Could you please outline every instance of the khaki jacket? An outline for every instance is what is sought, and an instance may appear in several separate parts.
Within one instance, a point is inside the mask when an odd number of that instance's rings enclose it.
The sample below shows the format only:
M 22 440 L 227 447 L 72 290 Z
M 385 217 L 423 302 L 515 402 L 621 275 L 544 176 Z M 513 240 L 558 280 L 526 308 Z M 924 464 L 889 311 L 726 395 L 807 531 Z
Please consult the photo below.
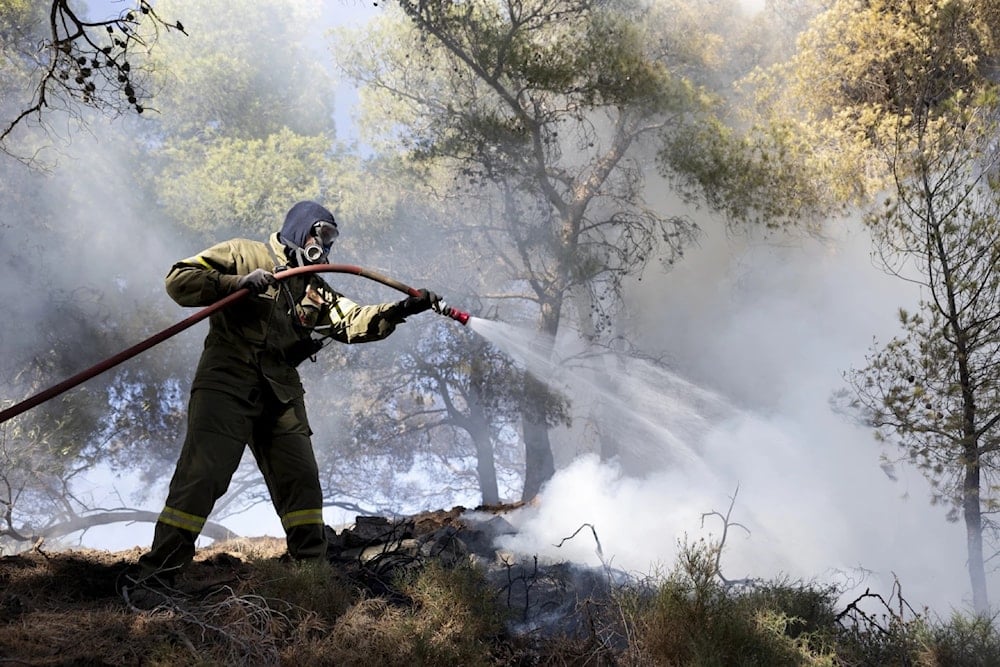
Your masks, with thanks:
M 251 400 L 259 391 L 260 383 L 266 381 L 282 403 L 304 395 L 296 365 L 314 351 L 309 339 L 332 339 L 345 343 L 369 342 L 386 338 L 402 320 L 395 303 L 361 306 L 335 291 L 316 273 L 283 279 L 262 294 L 248 296 L 210 315 L 210 327 L 192 387 L 216 389 Z M 272 234 L 268 244 L 246 239 L 234 239 L 220 243 L 175 264 L 166 276 L 166 291 L 181 306 L 206 307 L 233 292 L 240 277 L 261 267 L 271 272 L 287 263 L 277 234 Z

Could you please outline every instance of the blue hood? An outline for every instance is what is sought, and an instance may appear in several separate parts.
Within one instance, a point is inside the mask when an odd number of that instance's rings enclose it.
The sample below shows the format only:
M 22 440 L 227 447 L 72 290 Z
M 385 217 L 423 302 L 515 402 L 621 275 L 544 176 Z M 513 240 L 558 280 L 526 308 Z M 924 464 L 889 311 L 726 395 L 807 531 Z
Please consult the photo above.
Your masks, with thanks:
M 336 225 L 334 217 L 328 210 L 318 203 L 311 201 L 302 201 L 297 203 L 288 211 L 282 228 L 280 232 L 280 238 L 283 243 L 299 248 L 304 247 L 309 237 L 311 228 L 316 222 L 323 221 Z

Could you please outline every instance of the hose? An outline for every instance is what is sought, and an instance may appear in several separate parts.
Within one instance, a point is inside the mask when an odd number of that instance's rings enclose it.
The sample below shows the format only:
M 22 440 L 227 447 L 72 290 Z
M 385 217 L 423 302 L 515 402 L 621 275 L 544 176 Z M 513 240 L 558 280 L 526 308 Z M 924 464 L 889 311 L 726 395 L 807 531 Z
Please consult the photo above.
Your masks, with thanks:
M 95 376 L 116 366 L 190 327 L 218 311 L 250 294 L 249 289 L 243 288 L 232 293 L 183 320 L 83 371 L 0 412 L 0 424 L 30 409 L 55 397 Z M 274 273 L 275 279 L 280 280 L 303 274 L 318 273 L 345 273 L 358 275 L 383 284 L 411 296 L 419 296 L 419 291 L 400 282 L 358 266 L 333 264 L 318 264 L 287 269 Z M 465 325 L 469 321 L 470 314 L 448 306 L 442 301 L 435 307 L 436 311 Z

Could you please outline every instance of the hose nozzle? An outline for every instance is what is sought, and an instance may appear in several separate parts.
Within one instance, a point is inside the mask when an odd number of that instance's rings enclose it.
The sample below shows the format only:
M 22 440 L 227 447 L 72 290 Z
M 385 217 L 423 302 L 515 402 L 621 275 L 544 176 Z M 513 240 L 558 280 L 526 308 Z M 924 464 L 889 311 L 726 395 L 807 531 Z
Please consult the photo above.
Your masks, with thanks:
M 467 325 L 470 315 L 469 313 L 447 305 L 445 301 L 441 300 L 435 307 L 435 311 L 459 322 L 463 325 Z

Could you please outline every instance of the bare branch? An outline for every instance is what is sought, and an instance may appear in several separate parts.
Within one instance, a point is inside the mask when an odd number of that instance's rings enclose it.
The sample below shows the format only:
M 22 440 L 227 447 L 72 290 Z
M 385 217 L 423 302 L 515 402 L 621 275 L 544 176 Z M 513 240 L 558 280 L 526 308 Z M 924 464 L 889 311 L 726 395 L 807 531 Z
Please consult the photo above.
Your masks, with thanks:
M 721 572 L 721 559 L 723 550 L 727 540 L 730 527 L 738 527 L 743 529 L 748 536 L 752 533 L 744 524 L 730 520 L 739 490 L 739 484 L 736 489 L 731 497 L 730 505 L 725 514 L 719 512 L 714 510 L 702 514 L 702 520 L 701 524 L 704 528 L 704 522 L 706 517 L 715 516 L 719 517 L 723 523 L 723 532 L 716 551 L 714 567 L 718 576 L 723 583 L 728 586 L 751 583 L 753 579 L 747 578 L 735 580 L 730 580 L 723 576 Z
M 34 117 L 40 126 L 46 127 L 45 115 L 56 108 L 79 119 L 79 107 L 88 107 L 115 117 L 127 112 L 143 113 L 152 93 L 147 89 L 149 70 L 142 60 L 149 52 L 162 30 L 186 33 L 180 21 L 167 22 L 158 15 L 147 0 L 140 0 L 134 8 L 123 11 L 118 17 L 96 21 L 83 20 L 74 10 L 69 0 L 52 0 L 48 21 L 48 33 L 40 44 L 19 47 L 25 60 L 34 64 L 37 83 L 30 101 L 16 116 L 0 128 L 0 150 L 8 152 L 7 145 L 15 129 Z

